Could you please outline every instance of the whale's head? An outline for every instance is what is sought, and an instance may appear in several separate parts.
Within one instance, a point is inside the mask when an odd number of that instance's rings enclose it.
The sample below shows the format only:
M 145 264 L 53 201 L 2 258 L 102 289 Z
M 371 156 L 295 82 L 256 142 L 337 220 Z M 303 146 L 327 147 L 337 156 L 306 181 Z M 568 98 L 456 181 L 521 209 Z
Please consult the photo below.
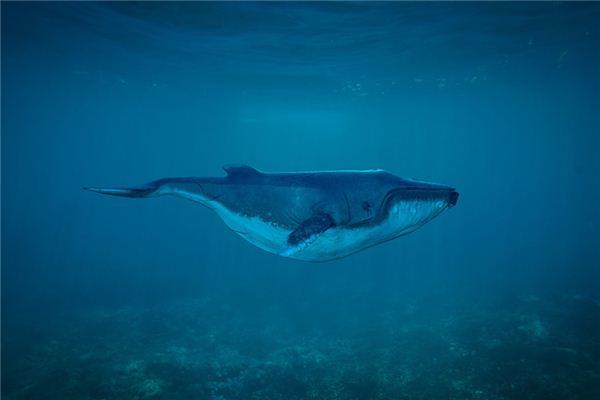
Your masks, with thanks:
M 446 208 L 452 207 L 456 205 L 458 200 L 459 194 L 454 187 L 431 182 L 412 179 L 406 179 L 394 177 L 394 181 L 386 191 L 383 201 L 382 206 L 387 208 L 401 202 L 412 201 L 423 201 L 427 202 L 431 201 L 438 202 Z
M 411 179 L 404 179 L 383 171 L 377 171 L 375 179 L 369 180 L 369 184 L 354 193 L 354 204 L 351 210 L 352 220 L 351 225 L 361 228 L 377 229 L 379 239 L 388 240 L 412 232 L 425 224 L 445 210 L 456 205 L 459 195 L 455 188 L 450 186 L 429 182 Z
M 454 187 L 423 181 L 395 177 L 394 181 L 383 197 L 379 214 L 379 223 L 390 228 L 390 238 L 407 234 L 419 228 L 447 209 L 457 205 L 459 194 Z

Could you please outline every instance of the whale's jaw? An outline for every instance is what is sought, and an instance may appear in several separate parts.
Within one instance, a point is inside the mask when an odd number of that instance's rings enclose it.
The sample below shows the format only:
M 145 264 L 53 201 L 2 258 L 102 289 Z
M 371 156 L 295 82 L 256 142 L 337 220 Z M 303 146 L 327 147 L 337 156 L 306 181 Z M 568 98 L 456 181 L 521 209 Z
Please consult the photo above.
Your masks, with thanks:
M 413 232 L 433 219 L 450 206 L 447 202 L 440 200 L 428 200 L 414 199 L 395 202 L 389 209 L 386 217 L 376 223 L 364 225 L 357 227 L 336 227 L 325 232 L 321 235 L 309 246 L 293 254 L 288 255 L 288 257 L 306 261 L 312 261 L 316 262 L 329 261 L 345 257 L 379 244 Z

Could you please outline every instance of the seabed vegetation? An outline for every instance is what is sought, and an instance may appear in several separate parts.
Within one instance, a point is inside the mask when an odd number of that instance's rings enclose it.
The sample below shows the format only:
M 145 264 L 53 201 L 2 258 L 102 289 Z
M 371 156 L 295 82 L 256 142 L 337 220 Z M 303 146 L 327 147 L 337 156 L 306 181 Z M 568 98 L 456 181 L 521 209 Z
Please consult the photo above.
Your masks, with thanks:
M 467 305 L 455 302 L 444 305 L 423 302 L 408 303 L 399 301 L 381 308 L 361 306 L 353 299 L 346 308 L 315 304 L 308 301 L 291 310 L 285 306 L 228 304 L 205 298 L 148 308 L 128 308 L 99 311 L 56 323 L 62 324 L 55 335 L 29 346 L 17 346 L 21 354 L 16 358 L 10 342 L 3 350 L 19 361 L 3 365 L 3 398 L 7 400 L 22 399 L 255 399 L 488 399 L 600 399 L 600 303 L 594 299 L 578 296 L 540 297 L 529 295 Z

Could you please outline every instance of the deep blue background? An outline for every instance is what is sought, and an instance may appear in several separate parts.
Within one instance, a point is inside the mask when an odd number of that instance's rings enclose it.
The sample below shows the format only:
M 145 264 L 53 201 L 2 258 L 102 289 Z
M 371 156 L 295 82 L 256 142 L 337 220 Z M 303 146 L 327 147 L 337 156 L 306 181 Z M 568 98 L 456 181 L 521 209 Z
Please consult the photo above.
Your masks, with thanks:
M 3 363 L 8 366 L 19 356 L 16 350 L 61 329 L 63 318 L 76 319 L 92 310 L 142 306 L 209 297 L 258 314 L 273 304 L 283 305 L 289 321 L 302 321 L 355 312 L 364 315 L 390 301 L 475 302 L 506 295 L 537 294 L 597 296 L 600 285 L 600 177 L 600 5 L 591 3 L 513 3 L 509 4 L 415 3 L 229 3 L 153 4 L 111 3 L 2 3 L 2 319 Z M 176 198 L 141 200 L 109 198 L 82 191 L 80 187 L 136 184 L 167 176 L 213 176 L 222 174 L 221 164 L 245 163 L 266 171 L 384 168 L 395 174 L 454 185 L 461 193 L 458 205 L 415 233 L 339 261 L 323 264 L 306 264 L 264 253 L 233 234 L 210 210 Z

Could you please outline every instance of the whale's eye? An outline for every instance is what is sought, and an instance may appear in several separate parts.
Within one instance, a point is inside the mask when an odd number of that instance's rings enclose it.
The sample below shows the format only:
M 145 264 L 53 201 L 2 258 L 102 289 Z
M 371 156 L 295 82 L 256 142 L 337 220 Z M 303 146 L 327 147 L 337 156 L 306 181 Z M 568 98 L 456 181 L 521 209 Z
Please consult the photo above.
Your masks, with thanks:
M 363 201 L 362 203 L 362 207 L 365 212 L 370 213 L 371 209 L 371 204 L 367 201 Z

